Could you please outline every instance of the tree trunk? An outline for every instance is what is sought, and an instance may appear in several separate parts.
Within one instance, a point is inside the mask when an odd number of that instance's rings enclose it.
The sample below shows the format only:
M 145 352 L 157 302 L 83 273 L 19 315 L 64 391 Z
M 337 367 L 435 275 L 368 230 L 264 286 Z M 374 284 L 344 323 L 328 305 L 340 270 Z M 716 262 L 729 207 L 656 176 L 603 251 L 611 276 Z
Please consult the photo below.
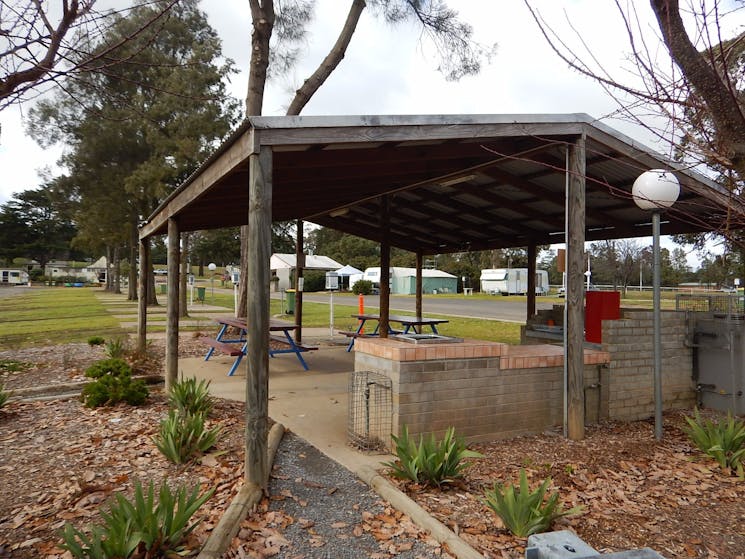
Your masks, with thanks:
M 650 0 L 654 11 L 666 46 L 672 59 L 680 67 L 686 79 L 705 103 L 716 128 L 718 141 L 724 157 L 730 159 L 741 180 L 745 180 L 745 117 L 738 102 L 736 84 L 723 81 L 723 77 L 728 74 L 717 72 L 712 60 L 707 60 L 706 55 L 699 52 L 690 40 L 680 13 L 679 0 Z
M 106 285 L 105 289 L 108 293 L 113 291 L 113 279 L 112 256 L 112 249 L 110 245 L 106 245 Z
M 135 301 L 138 299 L 137 277 L 138 279 L 137 268 L 137 258 L 139 239 L 137 221 L 136 215 L 130 225 L 129 257 L 130 267 L 129 265 L 128 282 L 128 300 Z
M 314 94 L 320 88 L 344 57 L 350 41 L 355 31 L 360 17 L 366 5 L 364 0 L 353 0 L 345 23 L 337 40 L 332 48 L 316 70 L 303 84 L 297 91 L 287 111 L 286 115 L 299 115 L 302 110 Z
M 273 0 L 250 0 L 250 5 L 253 25 L 252 44 L 248 89 L 246 101 L 246 116 L 262 115 L 263 99 L 270 53 L 270 42 L 275 19 Z M 236 314 L 240 315 L 244 313 L 247 306 L 247 279 L 248 226 L 244 225 L 240 230 L 241 259 L 240 266 L 240 277 L 237 301 Z
M 117 294 L 121 294 L 120 283 L 121 279 L 120 274 L 120 247 L 114 247 L 114 259 L 113 272 L 114 276 L 113 281 L 114 281 L 113 288 L 113 292 Z
M 190 271 L 188 270 L 189 248 L 190 234 L 185 233 L 182 238 L 182 248 L 180 258 L 180 279 L 179 302 L 179 317 L 184 318 L 188 317 L 188 307 L 187 284 L 188 276 Z
M 148 242 L 147 252 L 146 250 L 147 261 L 144 266 L 147 274 L 147 306 L 157 306 L 158 303 L 155 291 L 155 280 L 152 265 L 152 254 L 150 245 Z

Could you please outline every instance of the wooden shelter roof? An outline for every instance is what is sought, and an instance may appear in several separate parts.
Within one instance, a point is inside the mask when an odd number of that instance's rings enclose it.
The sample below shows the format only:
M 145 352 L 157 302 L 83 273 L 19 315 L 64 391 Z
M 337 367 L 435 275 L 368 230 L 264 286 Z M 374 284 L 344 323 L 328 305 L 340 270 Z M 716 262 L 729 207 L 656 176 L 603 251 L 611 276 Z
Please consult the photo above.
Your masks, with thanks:
M 586 137 L 586 240 L 650 236 L 650 214 L 637 208 L 630 195 L 633 182 L 643 171 L 655 168 L 674 169 L 681 184 L 681 197 L 663 219 L 662 234 L 715 230 L 725 222 L 727 205 L 745 213 L 723 188 L 699 174 L 678 168 L 657 154 L 584 114 L 560 115 L 482 115 L 249 117 L 148 219 L 141 229 L 140 238 L 167 233 L 168 218 L 177 218 L 181 232 L 244 225 L 248 215 L 248 157 L 264 148 L 272 149 L 272 220 L 301 219 L 380 242 L 380 196 L 391 195 L 390 242 L 395 247 L 431 254 L 564 242 L 565 217 L 566 149 L 580 134 Z

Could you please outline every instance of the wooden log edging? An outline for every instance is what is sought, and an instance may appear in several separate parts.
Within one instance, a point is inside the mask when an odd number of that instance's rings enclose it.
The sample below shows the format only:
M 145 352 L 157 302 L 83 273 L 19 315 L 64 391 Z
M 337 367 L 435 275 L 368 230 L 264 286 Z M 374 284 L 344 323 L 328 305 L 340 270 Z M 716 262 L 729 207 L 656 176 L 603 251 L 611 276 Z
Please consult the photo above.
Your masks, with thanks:
M 460 559 L 483 559 L 483 556 L 447 527 L 433 517 L 424 509 L 392 484 L 385 478 L 369 466 L 361 466 L 356 472 L 357 476 L 370 486 L 379 495 L 396 509 L 405 514 L 418 526 L 428 532 L 436 541 L 447 547 L 447 551 Z
M 255 508 L 264 496 L 262 488 L 254 483 L 245 483 L 230 504 L 211 534 L 196 559 L 218 559 L 223 555 L 238 532 L 242 521 L 248 516 L 249 512 Z M 270 472 L 277 450 L 285 431 L 284 425 L 275 422 L 268 434 L 267 453 L 268 472 Z
M 84 386 L 95 380 L 90 380 L 51 384 L 47 385 L 24 388 L 10 389 L 6 390 L 9 395 L 11 400 L 24 400 L 45 397 L 72 397 L 79 396 Z M 149 385 L 163 383 L 164 379 L 162 375 L 158 374 L 152 375 L 142 375 L 132 376 L 132 380 L 142 380 Z

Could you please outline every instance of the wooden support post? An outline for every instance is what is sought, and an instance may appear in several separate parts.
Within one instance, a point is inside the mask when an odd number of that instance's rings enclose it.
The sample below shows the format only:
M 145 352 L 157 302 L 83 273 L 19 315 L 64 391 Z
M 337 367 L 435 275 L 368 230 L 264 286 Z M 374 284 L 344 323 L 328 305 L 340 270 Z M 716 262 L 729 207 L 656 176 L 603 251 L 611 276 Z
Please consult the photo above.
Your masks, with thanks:
M 179 225 L 177 219 L 172 217 L 168 219 L 167 278 L 167 314 L 166 337 L 165 382 L 165 388 L 167 392 L 178 380 L 178 349 L 179 327 L 179 283 L 180 251 L 179 246 L 180 236 Z
M 565 304 L 567 309 L 565 331 L 566 340 L 567 394 L 567 437 L 572 440 L 580 440 L 584 438 L 584 294 L 584 284 L 585 202 L 585 135 L 579 137 L 573 145 L 569 146 L 568 190 L 567 201 L 567 283 Z
M 527 320 L 530 320 L 536 314 L 536 273 L 537 267 L 536 263 L 537 255 L 537 248 L 535 242 L 531 241 L 528 247 L 527 255 L 528 265 L 527 271 L 528 275 L 527 310 Z
M 304 232 L 303 228 L 304 224 L 303 220 L 297 220 L 296 225 L 296 246 L 295 295 L 295 323 L 297 327 L 295 334 L 295 339 L 298 344 L 302 343 L 302 318 L 303 292 L 301 288 L 302 279 L 304 275 L 305 260 L 304 247 Z
M 149 238 L 139 239 L 139 259 L 138 282 L 138 328 L 137 351 L 143 355 L 147 345 L 147 306 L 148 294 L 147 290 L 148 282 L 148 266 Z
M 272 153 L 269 147 L 261 147 L 259 153 L 252 153 L 249 157 L 249 204 L 248 227 L 249 232 L 247 285 L 248 295 L 246 312 L 248 345 L 247 352 L 246 390 L 245 477 L 246 483 L 254 484 L 266 490 L 268 481 L 267 439 L 268 435 L 268 401 L 270 289 L 271 226 L 272 220 Z
M 390 200 L 389 196 L 385 196 L 381 198 L 381 218 L 380 225 L 381 229 L 380 258 L 381 263 L 380 284 L 379 335 L 383 338 L 388 338 L 390 307 Z
M 422 304 L 423 278 L 422 272 L 423 264 L 423 254 L 421 250 L 416 252 L 416 314 L 417 318 L 421 318 L 423 313 Z

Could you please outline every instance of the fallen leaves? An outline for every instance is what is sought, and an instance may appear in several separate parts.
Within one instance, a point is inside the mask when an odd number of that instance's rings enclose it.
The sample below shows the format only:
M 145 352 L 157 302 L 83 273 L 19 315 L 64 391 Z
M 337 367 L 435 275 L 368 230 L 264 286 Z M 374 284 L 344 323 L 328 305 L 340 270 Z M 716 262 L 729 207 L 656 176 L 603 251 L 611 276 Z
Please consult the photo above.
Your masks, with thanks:
M 17 558 L 61 557 L 63 551 L 56 547 L 60 540 L 58 532 L 68 521 L 79 527 L 98 521 L 100 511 L 114 493 L 130 491 L 135 480 L 159 482 L 167 478 L 172 485 L 215 487 L 217 492 L 209 502 L 209 509 L 198 511 L 205 520 L 196 533 L 197 543 L 206 539 L 209 529 L 215 525 L 233 497 L 242 476 L 242 428 L 225 429 L 229 436 L 220 443 L 220 448 L 230 452 L 213 454 L 205 463 L 176 467 L 165 460 L 155 448 L 151 440 L 167 407 L 163 398 L 154 393 L 151 403 L 141 408 L 104 408 L 89 411 L 76 399 L 14 403 L 8 413 L 0 414 L 1 428 L 5 436 L 0 441 L 0 454 L 3 458 L 0 474 L 0 546 Z M 242 404 L 220 400 L 215 410 L 215 421 L 232 426 L 243 417 Z
M 555 528 L 571 528 L 596 549 L 606 552 L 649 546 L 668 557 L 737 557 L 745 547 L 745 531 L 736 527 L 745 525 L 745 482 L 723 472 L 713 463 L 700 457 L 681 432 L 682 415 L 674 412 L 666 414 L 665 439 L 658 444 L 654 439 L 650 422 L 614 423 L 589 427 L 585 441 L 574 442 L 549 434 L 473 446 L 486 457 L 474 462 L 460 487 L 439 491 L 410 486 L 393 480 L 405 489 L 413 499 L 479 551 L 495 557 L 520 557 L 526 543 L 505 532 L 498 518 L 479 501 L 485 489 L 498 483 L 515 483 L 520 467 L 525 468 L 534 484 L 550 476 L 566 507 L 581 505 L 584 515 L 559 521 Z

